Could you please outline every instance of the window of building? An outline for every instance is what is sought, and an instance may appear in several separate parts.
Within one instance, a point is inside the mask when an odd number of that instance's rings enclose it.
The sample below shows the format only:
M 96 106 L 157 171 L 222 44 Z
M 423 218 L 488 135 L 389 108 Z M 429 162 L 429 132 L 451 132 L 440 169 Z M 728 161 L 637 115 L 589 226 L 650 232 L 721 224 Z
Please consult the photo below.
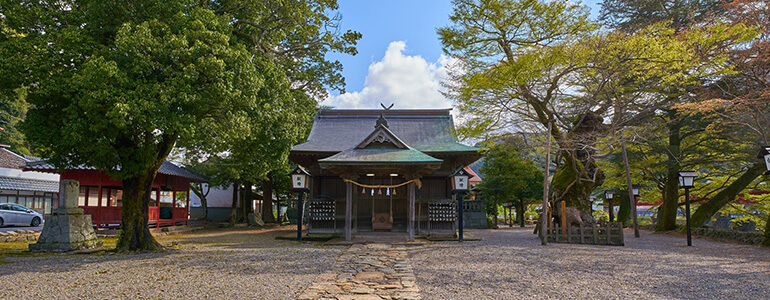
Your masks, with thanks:
M 85 206 L 86 204 L 86 199 L 87 187 L 82 187 L 81 185 L 78 198 L 78 206 Z

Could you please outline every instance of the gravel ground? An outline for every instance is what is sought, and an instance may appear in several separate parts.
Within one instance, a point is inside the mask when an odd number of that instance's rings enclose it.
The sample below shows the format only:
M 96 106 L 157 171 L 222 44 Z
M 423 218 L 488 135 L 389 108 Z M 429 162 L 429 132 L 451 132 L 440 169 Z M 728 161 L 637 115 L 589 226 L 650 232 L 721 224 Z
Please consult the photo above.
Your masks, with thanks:
M 0 280 L 5 288 L 0 289 L 0 299 L 269 299 L 294 299 L 320 274 L 328 270 L 345 247 L 335 246 L 322 246 L 312 243 L 297 244 L 293 242 L 273 239 L 278 234 L 287 234 L 291 231 L 237 229 L 225 232 L 221 230 L 194 232 L 178 239 L 178 245 L 167 251 L 127 255 L 119 254 L 23 256 L 4 257 L 3 260 L 10 263 L 0 265 Z M 172 241 L 164 237 L 164 244 Z
M 626 247 L 559 244 L 542 245 L 531 229 L 506 228 L 498 230 L 467 230 L 472 235 L 483 240 L 462 243 L 440 242 L 410 249 L 409 258 L 423 299 L 757 299 L 770 299 L 770 249 L 695 239 L 692 247 L 686 247 L 682 236 L 658 235 L 643 231 L 640 239 L 633 238 L 632 232 L 626 231 Z M 290 230 L 219 229 L 189 233 L 179 237 L 163 237 L 163 243 L 178 242 L 174 249 L 160 252 L 136 254 L 56 255 L 28 255 L 0 257 L 0 280 L 6 288 L 0 289 L 0 299 L 294 299 L 332 265 L 346 247 L 293 242 L 273 239 L 277 234 L 290 234 Z
M 661 235 L 643 231 L 641 238 L 633 238 L 633 231 L 625 231 L 626 247 L 559 244 L 541 246 L 539 238 L 532 234 L 532 229 L 505 228 L 497 230 L 467 230 L 471 234 L 484 240 L 461 243 L 453 242 L 435 243 L 413 251 L 410 257 L 422 296 L 428 299 L 770 299 L 770 249 L 743 245 L 728 244 L 695 239 L 692 247 L 687 247 L 685 239 L 680 236 Z

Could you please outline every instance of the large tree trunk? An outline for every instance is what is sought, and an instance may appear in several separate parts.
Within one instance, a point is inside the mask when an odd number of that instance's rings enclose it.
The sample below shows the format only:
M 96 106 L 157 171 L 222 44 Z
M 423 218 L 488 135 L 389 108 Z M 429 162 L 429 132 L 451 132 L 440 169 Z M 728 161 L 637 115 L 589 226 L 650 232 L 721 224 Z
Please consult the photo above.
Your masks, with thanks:
M 120 252 L 129 251 L 156 250 L 162 249 L 162 245 L 156 241 L 149 231 L 149 209 L 150 197 L 152 190 L 152 184 L 157 174 L 158 170 L 170 152 L 178 136 L 164 134 L 157 146 L 156 158 L 154 162 L 145 172 L 135 176 L 122 178 L 122 182 L 123 200 L 121 212 L 121 232 L 118 237 L 115 250 Z M 123 144 L 131 145 L 130 140 L 125 140 L 121 139 Z
M 135 177 L 123 178 L 122 183 L 123 199 L 121 232 L 118 237 L 117 245 L 115 250 L 121 252 L 128 251 L 155 250 L 163 248 L 154 238 L 149 231 L 148 221 L 148 217 L 150 197 L 152 183 L 157 172 L 157 169 Z
M 711 218 L 715 214 L 724 206 L 735 199 L 737 195 L 766 170 L 764 163 L 756 163 L 750 167 L 739 177 L 728 186 L 700 205 L 691 218 L 691 227 L 697 227 L 704 226 Z
M 519 204 L 519 206 L 517 216 L 519 220 L 520 227 L 525 227 L 524 220 L 524 204 L 523 199 L 520 199 Z
M 668 127 L 669 131 L 667 161 L 667 176 L 663 191 L 663 203 L 659 211 L 658 222 L 654 231 L 667 231 L 676 229 L 676 219 L 679 202 L 678 172 L 680 171 L 680 166 L 679 162 L 681 139 L 680 135 L 681 123 L 674 120 L 676 113 L 673 109 L 667 112 L 670 121 Z
M 237 209 L 239 197 L 238 196 L 239 185 L 236 183 L 234 183 L 233 186 L 232 204 L 231 208 L 231 212 L 229 218 L 229 222 L 231 226 L 234 226 L 236 222 L 237 216 Z
M 495 229 L 499 228 L 498 223 L 499 207 L 499 203 L 497 198 L 495 198 L 494 201 L 494 209 L 495 213 L 493 219 L 494 220 L 493 224 Z
M 272 203 L 272 196 L 273 192 L 272 185 L 272 179 L 263 180 L 263 196 L 262 213 L 263 221 L 266 223 L 274 223 L 276 222 L 275 218 L 273 214 Z
M 248 217 L 249 214 L 254 213 L 254 203 L 252 191 L 253 189 L 253 184 L 250 182 L 246 182 L 244 185 L 245 213 L 245 218 L 249 218 Z

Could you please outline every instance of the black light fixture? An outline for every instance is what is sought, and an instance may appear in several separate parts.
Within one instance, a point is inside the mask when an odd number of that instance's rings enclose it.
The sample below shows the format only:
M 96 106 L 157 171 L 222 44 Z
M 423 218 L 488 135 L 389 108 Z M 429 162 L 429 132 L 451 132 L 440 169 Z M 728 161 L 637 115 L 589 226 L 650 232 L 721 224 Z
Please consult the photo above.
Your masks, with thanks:
M 614 191 L 612 190 L 605 190 L 605 199 L 607 200 L 609 209 L 608 208 L 609 218 L 609 222 L 612 222 L 614 218 L 614 210 L 612 204 L 612 200 L 614 196 Z
M 298 166 L 288 174 L 292 181 L 292 192 L 298 192 L 298 203 L 297 210 L 298 208 L 297 227 L 297 241 L 302 241 L 302 227 L 303 205 L 303 193 L 309 192 L 309 184 L 311 175 L 305 169 L 300 166 Z M 279 208 L 280 211 L 280 205 Z
M 459 242 L 463 242 L 463 194 L 469 192 L 469 179 L 473 177 L 470 173 L 465 170 L 463 166 L 458 169 L 451 175 L 452 187 L 452 192 L 457 195 L 458 203 L 458 238 Z
M 687 244 L 688 246 L 692 246 L 691 237 L 690 211 L 690 204 L 689 189 L 694 186 L 694 180 L 697 176 L 697 173 L 693 171 L 679 171 L 679 183 L 680 187 L 685 189 L 685 196 L 686 210 L 685 214 L 686 218 Z
M 639 196 L 640 194 L 640 186 L 638 185 L 632 185 L 632 192 L 633 196 Z

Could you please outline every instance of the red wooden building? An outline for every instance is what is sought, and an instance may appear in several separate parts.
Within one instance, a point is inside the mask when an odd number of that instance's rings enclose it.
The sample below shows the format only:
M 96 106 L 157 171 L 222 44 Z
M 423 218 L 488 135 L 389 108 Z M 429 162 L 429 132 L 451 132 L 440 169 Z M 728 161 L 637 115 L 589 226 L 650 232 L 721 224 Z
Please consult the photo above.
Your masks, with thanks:
M 76 180 L 80 182 L 79 207 L 92 216 L 94 227 L 120 227 L 121 223 L 122 198 L 121 181 L 110 177 L 103 171 L 99 171 L 92 167 L 85 166 L 59 171 L 53 166 L 44 161 L 29 162 L 25 167 L 24 171 L 35 171 L 61 174 L 61 180 Z M 177 166 L 167 161 L 162 164 L 154 181 L 152 187 L 151 201 L 149 209 L 149 224 L 158 227 L 163 226 L 188 225 L 188 215 L 190 183 L 195 182 L 206 182 L 207 178 L 183 167 Z

